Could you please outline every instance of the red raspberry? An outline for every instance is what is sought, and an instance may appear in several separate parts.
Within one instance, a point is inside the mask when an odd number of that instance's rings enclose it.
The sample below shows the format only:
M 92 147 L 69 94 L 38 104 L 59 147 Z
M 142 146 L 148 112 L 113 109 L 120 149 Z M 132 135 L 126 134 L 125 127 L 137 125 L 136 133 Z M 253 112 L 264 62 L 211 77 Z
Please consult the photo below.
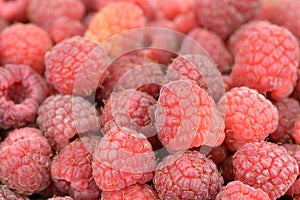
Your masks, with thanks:
M 6 28 L 1 32 L 0 37 L 0 62 L 2 65 L 7 64 L 25 64 L 29 65 L 41 75 L 44 71 L 44 56 L 47 51 L 52 47 L 52 43 L 51 39 L 46 31 L 39 27 L 33 24 L 24 24 L 18 23 L 10 26 Z
M 5 0 L 0 0 L 0 17 L 2 17 L 9 21 L 26 21 L 27 18 L 26 13 L 29 0 L 15 0 L 11 1 Z
M 147 140 L 145 136 L 125 127 L 112 127 L 99 142 L 97 147 L 93 155 L 93 176 L 95 181 L 100 188 L 105 191 L 111 191 L 120 190 L 131 185 L 138 183 L 143 184 L 151 180 L 156 166 L 155 156 L 150 143 Z
M 297 68 L 299 64 L 299 47 L 296 38 L 285 28 L 263 21 L 255 21 L 248 24 L 230 38 L 231 45 L 234 53 L 235 61 L 231 74 L 233 83 L 236 86 L 240 86 L 245 85 L 249 87 L 257 89 L 259 92 L 264 93 L 269 92 L 273 99 L 278 100 L 288 96 L 292 91 L 297 79 Z
M 87 40 L 84 37 L 76 36 L 65 40 L 60 43 L 56 44 L 45 56 L 45 61 L 46 69 L 45 74 L 47 81 L 54 85 L 54 86 L 60 93 L 65 94 L 70 94 L 86 96 L 90 95 L 104 80 L 106 74 L 105 72 L 109 62 L 106 52 L 99 46 L 95 43 Z
M 60 17 L 67 17 L 76 20 L 80 20 L 83 18 L 85 11 L 84 5 L 81 1 L 77 0 L 30 0 L 30 4 L 29 2 L 27 13 L 28 11 L 28 18 L 33 22 L 45 28 L 46 28 L 56 19 Z
M 213 59 L 221 73 L 227 73 L 229 72 L 231 68 L 232 58 L 223 41 L 218 35 L 213 32 L 210 31 L 199 27 L 192 29 L 182 43 L 180 52 L 184 54 L 191 53 L 195 54 L 200 53 L 199 50 L 200 49 L 199 45 L 201 45 Z
M 94 149 L 96 145 L 95 144 L 98 139 L 95 135 L 94 137 L 83 137 L 79 140 L 76 140 L 64 147 L 59 153 L 51 162 L 51 177 L 54 182 L 56 186 L 59 190 L 68 194 L 75 199 L 82 199 L 99 200 L 101 193 L 101 191 L 96 184 L 92 176 L 92 155 L 88 148 Z
M 68 196 L 64 196 L 66 197 L 56 197 L 50 198 L 47 200 L 72 200 L 74 199 Z
M 10 127 L 14 128 L 24 126 L 29 122 L 33 122 L 35 118 L 38 107 L 46 97 L 48 92 L 46 83 L 43 78 L 28 66 L 26 65 L 8 64 L 3 67 L 0 67 L 0 111 L 0 128 L 4 129 L 8 129 Z
M 112 91 L 116 92 L 121 91 L 125 89 L 138 89 L 146 92 L 151 95 L 156 96 L 160 89 L 160 86 L 163 82 L 163 78 L 164 74 L 160 66 L 153 61 L 135 54 L 126 54 L 113 61 L 113 63 L 107 68 L 108 74 L 101 87 L 98 91 L 98 95 L 97 95 L 99 99 L 107 99 Z
M 225 183 L 230 183 L 228 182 L 234 181 L 234 174 L 233 169 L 232 156 L 230 156 L 226 158 L 223 162 L 219 164 L 219 167 Z
M 293 130 L 291 135 L 293 139 L 294 139 L 296 144 L 300 144 L 300 116 L 296 121 L 294 125 Z
M 123 34 L 112 37 L 114 35 L 126 31 L 137 28 L 141 28 L 145 26 L 145 17 L 142 9 L 136 5 L 132 3 L 124 2 L 118 2 L 114 3 L 111 3 L 104 7 L 95 15 L 91 21 L 87 30 L 85 33 L 85 37 L 90 40 L 96 41 L 102 44 L 111 55 L 117 57 L 125 52 L 129 49 L 135 49 L 142 44 L 143 36 L 143 31 L 128 32 Z
M 197 85 L 188 80 L 181 80 L 177 81 L 172 81 L 164 85 L 161 90 L 155 113 L 155 126 L 158 133 L 158 136 L 163 145 L 167 148 L 168 151 L 172 152 L 184 150 L 202 145 L 217 146 L 223 142 L 225 134 L 224 133 L 224 122 L 215 106 L 214 102 L 207 92 Z
M 245 184 L 240 181 L 232 181 L 225 186 L 221 188 L 221 190 L 216 197 L 216 199 L 214 200 L 234 200 L 238 199 L 257 200 L 270 200 L 268 194 L 261 189 L 259 188 L 257 189 L 252 187 Z
M 0 199 L 7 200 L 28 200 L 30 199 L 25 196 L 26 195 L 21 195 L 15 192 L 10 190 L 6 185 L 0 185 Z
M 294 125 L 297 119 L 299 118 L 300 114 L 300 106 L 297 100 L 290 98 L 286 98 L 279 101 L 273 103 L 278 109 L 279 117 L 279 121 L 277 129 L 271 134 L 270 133 L 270 138 L 275 142 L 287 143 L 292 141 L 291 137 Z
M 157 168 L 153 181 L 155 187 L 160 199 L 214 199 L 215 196 L 219 191 L 223 184 L 223 178 L 219 173 L 217 168 L 213 161 L 207 158 L 199 152 L 195 151 L 186 151 L 184 152 L 179 152 L 170 155 L 164 158 Z
M 74 36 L 83 36 L 85 30 L 85 26 L 79 21 L 71 18 L 63 17 L 59 17 L 52 22 L 48 29 L 48 31 L 51 37 L 55 43 L 58 43 L 68 38 L 70 38 Z
M 195 5 L 195 9 L 197 18 L 200 25 L 215 32 L 224 39 L 228 37 L 232 32 L 242 24 L 250 20 L 255 17 L 259 13 L 262 6 L 261 0 L 248 0 L 244 1 L 236 0 L 209 0 L 211 1 L 203 0 L 196 0 Z
M 299 168 L 299 173 L 300 171 L 300 145 L 296 144 L 283 144 L 282 146 L 287 150 L 290 155 L 294 157 L 298 164 Z
M 246 87 L 236 87 L 229 91 L 222 97 L 218 103 L 218 108 L 225 113 L 225 126 L 226 124 L 225 132 L 226 136 L 225 138 L 225 142 L 227 146 L 231 151 L 235 151 L 242 146 L 247 143 L 251 142 L 262 141 L 271 133 L 277 129 L 278 123 L 278 111 L 276 107 L 267 99 L 263 95 L 258 93 L 256 90 L 250 89 Z
M 101 199 L 104 200 L 137 200 L 135 199 L 144 200 L 159 200 L 157 193 L 154 189 L 154 188 L 149 185 L 145 184 L 141 185 L 142 184 L 136 184 L 128 187 L 124 188 L 120 190 L 114 191 L 108 192 L 110 191 L 104 191 L 102 194 Z
M 50 178 L 49 173 L 50 165 L 51 148 L 46 139 L 38 129 L 30 128 L 24 128 L 20 129 L 16 129 L 9 133 L 8 137 L 1 143 L 0 148 L 0 161 L 1 165 L 0 170 L 0 179 L 2 183 L 7 185 L 10 189 L 14 190 L 20 194 L 24 194 L 29 195 L 33 193 L 38 192 L 46 188 L 50 183 Z
M 255 188 L 259 188 L 265 191 L 269 195 L 270 199 L 274 200 L 284 195 L 289 188 L 297 178 L 299 172 L 298 165 L 295 159 L 291 156 L 289 154 L 284 147 L 281 147 L 273 143 L 264 141 L 260 142 L 248 143 L 244 145 L 234 154 L 233 159 L 234 173 L 236 180 L 239 180 L 246 184 Z
M 37 124 L 44 134 L 53 148 L 56 150 L 60 150 L 65 146 L 69 144 L 72 138 L 77 136 L 77 133 L 84 133 L 90 131 L 96 131 L 100 129 L 98 119 L 98 114 L 95 107 L 86 100 L 81 97 L 68 95 L 63 95 L 59 94 L 48 97 L 41 105 L 38 110 Z
M 115 126 L 126 127 L 134 130 L 139 133 L 143 133 L 147 138 L 157 134 L 153 123 L 154 119 L 154 115 L 156 100 L 151 96 L 143 92 L 137 91 L 133 89 L 128 89 L 130 90 L 126 90 L 112 94 L 104 107 L 101 117 L 101 124 L 104 132 L 108 132 L 111 128 Z

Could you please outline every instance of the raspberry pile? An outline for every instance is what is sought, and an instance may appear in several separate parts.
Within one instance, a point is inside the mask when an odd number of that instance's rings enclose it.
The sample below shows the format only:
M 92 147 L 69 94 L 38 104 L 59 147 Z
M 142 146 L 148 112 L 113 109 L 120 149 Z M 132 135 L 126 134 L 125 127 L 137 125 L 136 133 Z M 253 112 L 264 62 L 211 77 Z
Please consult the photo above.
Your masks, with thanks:
M 299 16 L 300 0 L 0 0 L 0 199 L 9 200 L 171 200 L 300 200 L 300 29 Z

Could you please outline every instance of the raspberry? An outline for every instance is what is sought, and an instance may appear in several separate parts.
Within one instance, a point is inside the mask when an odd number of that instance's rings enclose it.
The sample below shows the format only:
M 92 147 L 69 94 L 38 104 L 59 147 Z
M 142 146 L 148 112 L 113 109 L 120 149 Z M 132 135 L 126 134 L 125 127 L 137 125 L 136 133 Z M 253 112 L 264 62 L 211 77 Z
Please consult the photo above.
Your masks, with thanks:
M 288 195 L 293 197 L 293 199 L 296 199 L 295 196 L 298 196 L 299 199 L 300 193 L 300 178 L 297 178 L 293 184 L 286 193 Z
M 5 185 L 0 185 L 0 199 L 2 199 L 7 200 L 5 199 L 12 200 L 29 200 L 25 195 L 21 195 L 12 191 Z
M 300 111 L 300 106 L 297 100 L 290 98 L 286 98 L 279 101 L 273 103 L 278 109 L 279 117 L 279 121 L 277 129 L 271 134 L 270 133 L 270 137 L 274 142 L 278 142 L 285 143 L 292 141 L 291 137 L 295 121 L 298 119 Z
M 109 60 L 105 51 L 99 46 L 95 43 L 87 40 L 84 37 L 76 36 L 65 40 L 55 45 L 45 56 L 45 61 L 46 69 L 45 74 L 47 81 L 54 85 L 54 86 L 60 93 L 65 94 L 70 94 L 87 96 L 91 94 L 104 80 L 105 76 L 105 71 L 108 65 Z
M 27 11 L 28 13 L 28 18 L 33 22 L 45 28 L 46 28 L 56 19 L 60 17 L 67 17 L 76 20 L 80 20 L 83 18 L 85 10 L 84 5 L 81 1 L 77 0 L 50 0 L 52 1 L 46 0 L 30 0 Z
M 29 2 L 29 0 L 13 0 L 15 1 L 0 0 L 0 17 L 2 17 L 9 21 L 24 21 L 28 18 L 26 16 L 27 7 Z
M 191 53 L 195 54 L 200 53 L 199 50 L 199 45 L 201 45 L 208 53 L 216 64 L 221 73 L 227 73 L 230 71 L 231 67 L 232 59 L 231 54 L 230 54 L 221 38 L 216 34 L 215 33 L 205 29 L 198 27 L 193 29 L 189 32 L 188 37 L 184 39 L 181 45 L 181 53 L 185 54 L 186 53 Z
M 278 111 L 276 107 L 268 100 L 261 94 L 259 94 L 256 90 L 250 89 L 246 87 L 236 87 L 229 91 L 222 97 L 218 103 L 219 110 L 224 110 L 225 116 L 225 126 L 226 124 L 225 132 L 226 136 L 225 138 L 225 142 L 231 151 L 235 151 L 243 145 L 249 142 L 253 142 L 260 141 L 264 140 L 269 134 L 276 130 L 278 123 Z
M 296 144 L 283 144 L 282 146 L 286 149 L 291 156 L 294 157 L 298 164 L 299 170 L 300 173 L 300 145 Z
M 70 38 L 74 36 L 83 36 L 85 29 L 85 27 L 80 21 L 65 17 L 59 17 L 52 22 L 48 29 L 48 31 L 51 37 L 55 43 L 58 43 L 64 40 L 65 39 Z
M 98 91 L 98 95 L 97 95 L 99 99 L 107 99 L 112 91 L 116 92 L 121 91 L 125 89 L 138 89 L 146 92 L 151 95 L 156 96 L 160 89 L 160 86 L 163 82 L 163 78 L 164 74 L 160 66 L 153 61 L 135 54 L 127 54 L 120 57 L 113 61 L 111 65 L 107 68 L 108 74 L 101 87 Z
M 153 179 L 153 182 L 160 199 L 213 199 L 223 185 L 223 178 L 219 173 L 217 168 L 213 161 L 207 158 L 200 153 L 196 151 L 186 151 L 184 152 L 178 152 L 165 157 L 162 161 L 158 166 Z
M 300 144 L 300 118 L 298 118 L 295 123 L 293 129 L 292 133 L 291 135 L 293 139 L 294 139 L 296 144 Z
M 228 37 L 232 32 L 242 24 L 254 18 L 259 13 L 262 6 L 261 0 L 248 0 L 244 1 L 236 0 L 212 0 L 208 1 L 204 0 L 195 0 L 195 10 L 199 25 L 215 32 L 224 39 Z
M 41 105 L 38 110 L 37 123 L 39 127 L 43 132 L 49 143 L 55 150 L 59 150 L 71 142 L 69 141 L 78 134 L 87 132 L 92 131 L 96 131 L 100 129 L 98 119 L 98 114 L 94 106 L 92 105 L 86 100 L 81 97 L 68 95 L 63 95 L 59 94 L 48 97 Z
M 264 93 L 269 92 L 271 97 L 275 100 L 279 100 L 289 95 L 293 91 L 293 87 L 297 79 L 297 68 L 299 64 L 299 47 L 296 38 L 285 28 L 263 21 L 255 21 L 248 24 L 230 38 L 230 42 L 233 50 L 234 51 L 235 63 L 232 69 L 232 81 L 235 86 L 241 86 L 245 85 L 258 90 L 259 92 Z
M 56 197 L 50 198 L 47 200 L 72 200 L 74 199 L 68 196 L 64 196 L 66 197 Z
M 25 64 L 29 65 L 41 75 L 44 71 L 44 56 L 47 51 L 52 47 L 52 43 L 51 39 L 46 31 L 39 27 L 33 24 L 26 24 L 18 23 L 10 26 L 6 28 L 1 32 L 0 37 L 0 61 L 2 65 L 7 64 Z
M 156 134 L 155 128 L 153 124 L 154 118 L 155 105 L 156 101 L 153 97 L 143 92 L 140 92 L 133 89 L 128 89 L 130 90 L 126 90 L 112 94 L 104 107 L 103 112 L 101 116 L 101 124 L 104 132 L 109 131 L 112 127 L 116 126 L 125 127 L 135 130 L 139 133 L 143 133 L 147 138 L 152 136 Z
M 20 127 L 25 125 L 30 122 L 34 121 L 38 107 L 46 97 L 47 93 L 48 93 L 46 84 L 42 77 L 33 70 L 27 65 L 8 64 L 3 67 L 0 67 L 0 103 L 0 128 L 4 129 Z
M 225 183 L 230 183 L 228 182 L 234 181 L 234 174 L 233 169 L 232 156 L 228 156 L 223 162 L 219 164 L 219 167 Z
M 202 145 L 217 146 L 223 142 L 225 134 L 224 133 L 224 122 L 215 106 L 214 102 L 207 92 L 189 80 L 180 80 L 178 81 L 172 81 L 164 85 L 161 89 L 155 112 L 155 126 L 158 133 L 158 136 L 163 145 L 171 152 L 184 150 Z
M 143 184 L 151 180 L 156 166 L 155 156 L 150 143 L 147 140 L 145 136 L 125 127 L 112 127 L 99 142 L 97 147 L 93 155 L 93 176 L 95 181 L 100 188 L 105 191 L 111 191 L 120 190 L 131 185 L 138 183 Z
M 234 175 L 236 179 L 241 181 L 246 184 L 255 188 L 259 188 L 265 191 L 269 195 L 270 199 L 274 200 L 280 197 L 285 194 L 285 193 L 297 178 L 299 171 L 297 163 L 295 159 L 291 156 L 289 154 L 284 147 L 281 147 L 273 143 L 263 141 L 261 142 L 248 143 L 244 145 L 235 153 L 233 157 Z
M 29 195 L 33 193 L 38 192 L 44 189 L 48 186 L 50 182 L 50 178 L 49 174 L 50 164 L 51 148 L 46 139 L 38 129 L 30 128 L 24 128 L 20 129 L 15 129 L 14 131 L 10 132 L 8 137 L 1 143 L 0 148 L 0 161 L 1 165 L 0 170 L 0 179 L 3 184 L 7 185 L 10 189 L 14 190 L 20 194 L 24 194 Z
M 113 191 L 112 192 L 106 191 L 103 192 L 101 198 L 103 200 L 137 200 L 135 199 L 144 200 L 159 200 L 158 196 L 156 192 L 150 185 L 144 184 L 143 185 L 139 184 L 134 184 L 136 185 L 132 185 L 121 190 Z
M 93 199 L 98 200 L 101 194 L 101 191 L 96 184 L 92 176 L 92 155 L 88 148 L 88 147 L 92 149 L 96 146 L 95 144 L 98 138 L 94 136 L 95 137 L 82 137 L 81 140 L 76 140 L 64 147 L 59 153 L 51 162 L 51 177 L 55 184 L 58 189 L 69 194 L 69 195 L 75 199 Z M 95 139 L 96 141 L 91 141 Z
M 240 181 L 235 181 L 228 183 L 226 186 L 222 187 L 215 200 L 234 200 L 239 199 L 258 200 L 270 200 L 268 194 L 261 189 L 259 188 L 257 189 L 252 187 L 245 184 Z

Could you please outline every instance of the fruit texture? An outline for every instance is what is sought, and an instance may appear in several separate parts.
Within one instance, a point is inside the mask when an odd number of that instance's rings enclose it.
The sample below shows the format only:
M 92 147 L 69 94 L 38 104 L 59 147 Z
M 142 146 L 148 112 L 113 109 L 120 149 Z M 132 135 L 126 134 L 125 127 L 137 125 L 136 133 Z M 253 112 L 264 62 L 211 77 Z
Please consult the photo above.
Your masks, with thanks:
M 0 0 L 0 17 L 2 17 L 9 21 L 26 21 L 27 18 L 26 13 L 29 0 L 13 0 L 15 1 Z

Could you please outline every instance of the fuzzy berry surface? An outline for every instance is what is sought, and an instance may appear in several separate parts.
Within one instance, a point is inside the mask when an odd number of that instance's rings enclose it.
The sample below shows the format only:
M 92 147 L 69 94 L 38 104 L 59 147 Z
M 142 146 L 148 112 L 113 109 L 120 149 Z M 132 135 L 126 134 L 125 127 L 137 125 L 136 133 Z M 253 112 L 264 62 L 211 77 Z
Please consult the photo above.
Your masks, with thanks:
M 99 142 L 93 155 L 93 161 L 92 165 L 93 169 L 93 177 L 98 186 L 104 191 L 111 191 L 120 190 L 124 188 L 138 183 L 143 184 L 151 180 L 156 166 L 156 162 L 154 153 L 150 144 L 145 136 L 125 127 L 112 127 Z
M 3 184 L 7 185 L 10 189 L 14 190 L 18 193 L 28 195 L 44 190 L 50 183 L 50 157 L 52 153 L 51 147 L 48 143 L 46 139 L 42 134 L 40 130 L 32 128 L 24 128 L 20 129 L 16 129 L 9 133 L 8 137 L 1 143 L 0 148 L 0 159 L 1 163 L 0 172 L 0 179 Z
M 259 94 L 256 90 L 250 89 L 246 87 L 236 87 L 231 90 L 227 92 L 220 100 L 218 104 L 219 109 L 225 113 L 225 126 L 226 124 L 225 132 L 226 136 L 225 138 L 225 142 L 227 146 L 231 151 L 235 151 L 243 145 L 249 142 L 253 142 L 260 141 L 264 140 L 269 134 L 276 130 L 278 123 L 278 111 L 276 107 L 267 99 L 261 94 Z
M 65 95 L 57 94 L 48 97 L 41 105 L 38 109 L 37 125 L 38 125 L 40 130 L 41 130 L 54 150 L 59 150 L 70 143 L 74 137 L 77 137 L 81 133 L 85 133 L 91 131 L 96 131 L 100 129 L 98 112 L 97 112 L 95 107 L 89 102 L 83 98 L 78 96 Z
M 109 59 L 105 50 L 101 47 L 95 43 L 88 40 L 80 36 L 75 36 L 65 40 L 60 43 L 56 44 L 45 56 L 45 63 L 46 69 L 45 74 L 47 81 L 53 85 L 61 94 L 72 94 L 76 95 L 87 96 L 96 90 L 97 86 L 101 84 L 104 80 L 106 73 L 106 68 L 108 67 Z
M 39 106 L 46 97 L 48 93 L 47 85 L 43 78 L 36 72 L 32 68 L 27 65 L 17 64 L 7 64 L 0 68 L 0 128 L 4 129 L 22 127 L 29 123 L 33 122 L 36 116 L 37 110 Z
M 26 24 L 20 23 L 16 23 L 5 28 L 0 34 L 0 61 L 1 65 L 8 64 L 26 64 L 32 67 L 36 71 L 41 74 L 43 74 L 45 68 L 44 63 L 44 56 L 48 50 L 52 49 L 52 41 L 49 35 L 45 30 L 38 26 L 30 23 Z
M 197 151 L 187 151 L 183 152 L 178 152 L 174 154 L 171 154 L 163 159 L 159 164 L 155 172 L 155 177 L 154 175 L 153 181 L 155 188 L 158 193 L 160 199 L 198 199 L 196 200 L 205 199 L 214 199 L 220 189 L 223 185 L 223 179 L 213 161 L 207 158 L 203 155 Z
M 30 199 L 25 196 L 26 195 L 21 195 L 15 192 L 8 188 L 8 186 L 6 185 L 1 184 L 0 187 L 0 199 L 7 200 L 5 199 L 12 200 L 28 200 Z
M 236 180 L 239 180 L 246 184 L 255 188 L 259 188 L 266 192 L 269 196 L 271 200 L 274 200 L 284 195 L 294 182 L 298 176 L 299 170 L 297 162 L 287 151 L 285 148 L 273 143 L 264 141 L 258 142 L 248 143 L 244 145 L 234 154 L 233 159 L 234 175 Z

